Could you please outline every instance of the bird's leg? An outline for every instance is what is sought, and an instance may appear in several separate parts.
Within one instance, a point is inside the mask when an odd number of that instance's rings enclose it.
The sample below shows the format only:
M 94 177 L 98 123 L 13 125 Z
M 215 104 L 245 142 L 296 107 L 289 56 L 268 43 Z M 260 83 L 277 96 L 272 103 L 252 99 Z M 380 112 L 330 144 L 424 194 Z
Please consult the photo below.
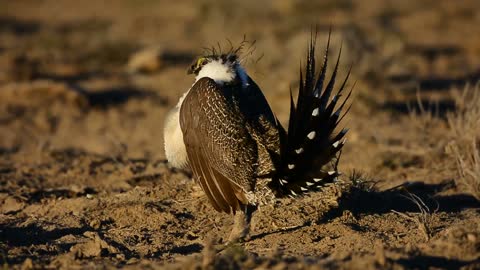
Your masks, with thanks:
M 250 224 L 252 217 L 253 213 L 258 207 L 251 205 L 244 205 L 240 211 L 237 211 L 234 217 L 234 222 L 233 227 L 228 239 L 228 244 L 239 242 L 243 242 L 247 237 L 249 233 L 250 229 Z

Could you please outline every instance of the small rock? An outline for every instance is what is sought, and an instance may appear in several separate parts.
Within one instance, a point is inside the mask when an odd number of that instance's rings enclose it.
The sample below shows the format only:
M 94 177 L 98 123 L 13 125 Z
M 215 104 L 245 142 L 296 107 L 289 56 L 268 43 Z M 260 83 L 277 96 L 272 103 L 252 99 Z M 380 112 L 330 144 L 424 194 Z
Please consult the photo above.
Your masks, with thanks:
M 25 207 L 25 203 L 15 198 L 10 196 L 5 199 L 1 208 L 1 213 L 8 214 L 17 212 L 21 210 Z
M 467 236 L 468 241 L 472 242 L 476 242 L 477 238 L 474 234 L 470 233 L 468 233 Z
M 92 220 L 89 224 L 90 227 L 96 230 L 100 229 L 101 225 L 101 221 L 97 219 L 93 219 L 95 220 Z
M 139 262 L 139 259 L 137 258 L 131 258 L 125 263 L 128 265 L 135 264 Z
M 33 269 L 33 262 L 30 258 L 26 258 L 21 267 L 21 270 L 28 270 Z
M 93 240 L 89 240 L 89 241 L 85 243 L 81 243 L 74 246 L 69 250 L 74 254 L 75 258 L 79 258 L 79 259 L 83 258 L 87 258 L 100 257 L 102 250 L 101 243 L 97 241 Z
M 85 238 L 86 237 L 90 239 L 86 242 L 77 244 L 70 249 L 70 252 L 74 254 L 75 258 L 88 258 L 99 257 L 103 255 L 110 254 L 116 254 L 120 252 L 114 247 L 108 244 L 106 241 L 102 240 L 100 236 L 95 232 L 88 231 L 84 233 Z
M 279 263 L 275 265 L 272 269 L 273 270 L 283 270 L 288 269 L 288 264 L 285 262 L 279 262 Z
M 384 246 L 382 242 L 379 240 L 377 240 L 375 244 L 375 255 L 377 263 L 381 266 L 384 267 L 386 263 L 386 259 Z
M 135 72 L 145 73 L 149 73 L 157 71 L 161 68 L 162 64 L 161 62 L 162 50 L 156 46 L 152 48 L 146 48 L 133 54 L 130 58 L 127 65 L 127 71 L 131 73 L 137 73 Z
M 185 236 L 186 239 L 189 240 L 194 240 L 199 238 L 199 235 L 191 231 L 188 231 Z

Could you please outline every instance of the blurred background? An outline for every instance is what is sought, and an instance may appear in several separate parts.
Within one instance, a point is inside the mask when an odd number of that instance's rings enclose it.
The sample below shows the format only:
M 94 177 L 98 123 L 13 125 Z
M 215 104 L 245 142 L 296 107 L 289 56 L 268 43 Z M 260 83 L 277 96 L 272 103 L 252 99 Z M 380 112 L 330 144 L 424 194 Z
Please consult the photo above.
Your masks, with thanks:
M 301 250 L 297 255 L 335 252 L 335 246 L 345 246 L 347 255 L 374 250 L 377 239 L 387 248 L 409 245 L 415 250 L 443 258 L 478 258 L 478 236 L 467 238 L 468 233 L 478 231 L 478 214 L 460 212 L 464 205 L 478 208 L 480 193 L 480 159 L 478 153 L 480 126 L 480 101 L 477 84 L 480 77 L 480 0 L 416 0 L 344 0 L 224 1 L 98 0 L 94 1 L 24 0 L 0 0 L 0 194 L 4 243 L 0 242 L 10 263 L 22 263 L 30 255 L 49 264 L 57 254 L 69 252 L 89 258 L 91 254 L 79 247 L 72 252 L 71 247 L 91 236 L 82 235 L 88 228 L 132 228 L 105 233 L 117 250 L 101 246 L 113 255 L 110 259 L 120 264 L 144 256 L 166 259 L 199 251 L 200 247 L 190 244 L 190 240 L 204 237 L 209 230 L 227 232 L 214 225 L 226 221 L 217 213 L 212 224 L 209 214 L 213 211 L 204 203 L 188 202 L 192 185 L 188 176 L 172 170 L 165 164 L 163 148 L 163 122 L 166 113 L 192 84 L 195 78 L 185 73 L 192 61 L 208 47 L 219 46 L 226 49 L 247 40 L 242 56 L 246 70 L 262 89 L 278 117 L 285 123 L 288 117 L 289 91 L 297 89 L 300 66 L 305 63 L 306 50 L 312 29 L 318 28 L 317 55 L 320 60 L 327 44 L 328 30 L 332 28 L 330 70 L 342 45 L 339 78 L 343 79 L 350 66 L 352 70 L 349 87 L 356 83 L 352 100 L 353 105 L 343 124 L 350 129 L 340 168 L 349 175 L 354 171 L 373 177 L 376 187 L 385 190 L 408 181 L 419 181 L 438 191 L 438 185 L 447 181 L 453 183 L 445 188 L 447 194 L 469 194 L 461 200 L 448 201 L 448 205 L 461 205 L 453 216 L 448 216 L 445 209 L 435 220 L 436 228 L 453 226 L 460 214 L 473 227 L 454 236 L 437 236 L 454 246 L 450 250 L 434 244 L 416 246 L 423 238 L 381 240 L 366 233 L 353 242 L 334 240 L 321 249 Z M 383 222 L 397 222 L 398 215 L 381 213 L 379 219 L 366 222 L 383 229 Z M 272 244 L 261 239 L 253 242 L 259 253 Z M 315 217 L 321 210 L 302 209 L 304 219 Z M 170 198 L 183 202 L 157 205 L 157 201 Z M 99 203 L 94 205 L 85 194 L 97 194 Z M 287 242 L 296 243 L 299 236 L 293 234 Z M 40 240 L 17 240 L 27 235 Z M 197 225 L 192 235 L 185 227 Z M 186 243 L 187 249 L 172 249 Z M 178 234 L 157 234 L 170 230 Z M 458 237 L 470 245 L 455 242 Z M 73 238 L 60 238 L 73 233 Z
M 219 45 L 228 48 L 230 40 L 236 46 L 245 38 L 255 42 L 253 52 L 246 55 L 245 65 L 250 75 L 259 83 L 281 119 L 285 121 L 287 109 L 285 101 L 291 88 L 296 89 L 300 63 L 304 60 L 311 29 L 318 25 L 318 53 L 320 58 L 325 46 L 329 26 L 333 29 L 331 57 L 333 62 L 341 44 L 344 48 L 340 68 L 343 73 L 353 65 L 353 81 L 358 81 L 354 110 L 370 114 L 365 110 L 379 107 L 394 113 L 406 113 L 408 102 L 416 103 L 416 90 L 429 91 L 426 102 L 432 100 L 439 105 L 440 114 L 454 105 L 440 94 L 453 87 L 477 82 L 480 70 L 480 35 L 476 34 L 480 17 L 478 1 L 349 1 L 176 1 L 132 0 L 110 1 L 0 1 L 0 76 L 2 115 L 1 148 L 28 148 L 27 144 L 51 148 L 79 147 L 96 153 L 116 153 L 124 150 L 128 156 L 162 158 L 162 127 L 165 110 L 175 104 L 179 96 L 189 88 L 194 79 L 184 72 L 195 56 L 203 52 L 203 48 Z

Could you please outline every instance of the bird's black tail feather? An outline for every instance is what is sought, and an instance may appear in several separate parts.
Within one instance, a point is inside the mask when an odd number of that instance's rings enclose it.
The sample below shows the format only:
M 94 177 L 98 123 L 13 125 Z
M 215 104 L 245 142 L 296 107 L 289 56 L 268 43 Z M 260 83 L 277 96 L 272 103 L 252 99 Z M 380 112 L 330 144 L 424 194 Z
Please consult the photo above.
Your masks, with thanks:
M 333 93 L 341 52 L 341 47 L 334 70 L 328 83 L 324 86 L 328 61 L 328 53 L 330 41 L 330 32 L 322 67 L 316 79 L 315 68 L 315 54 L 316 32 L 311 38 L 308 51 L 305 72 L 305 79 L 300 69 L 300 84 L 296 104 L 291 93 L 291 103 L 288 127 L 288 132 L 279 124 L 281 143 L 280 155 L 276 159 L 277 174 L 270 184 L 272 189 L 280 196 L 297 196 L 309 191 L 313 191 L 328 183 L 334 182 L 339 174 L 337 167 L 340 156 L 341 150 L 345 143 L 344 137 L 348 130 L 344 129 L 335 134 L 336 127 L 348 111 L 349 107 L 342 113 L 352 91 L 340 102 L 350 71 L 335 94 Z

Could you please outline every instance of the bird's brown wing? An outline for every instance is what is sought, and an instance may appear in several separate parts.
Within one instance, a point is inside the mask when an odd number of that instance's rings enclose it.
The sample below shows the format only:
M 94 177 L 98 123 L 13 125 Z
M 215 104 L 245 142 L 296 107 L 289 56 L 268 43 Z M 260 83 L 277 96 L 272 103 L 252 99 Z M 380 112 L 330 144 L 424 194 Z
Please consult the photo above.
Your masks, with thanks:
M 193 85 L 183 102 L 180 111 L 180 123 L 187 152 L 188 160 L 195 178 L 199 181 L 208 198 L 216 210 L 231 213 L 239 210 L 241 205 L 248 203 L 246 194 L 251 188 L 251 182 L 254 178 L 256 158 L 256 146 L 248 132 L 245 117 L 235 109 L 235 99 L 226 93 L 234 89 L 225 89 L 210 78 L 202 78 Z

